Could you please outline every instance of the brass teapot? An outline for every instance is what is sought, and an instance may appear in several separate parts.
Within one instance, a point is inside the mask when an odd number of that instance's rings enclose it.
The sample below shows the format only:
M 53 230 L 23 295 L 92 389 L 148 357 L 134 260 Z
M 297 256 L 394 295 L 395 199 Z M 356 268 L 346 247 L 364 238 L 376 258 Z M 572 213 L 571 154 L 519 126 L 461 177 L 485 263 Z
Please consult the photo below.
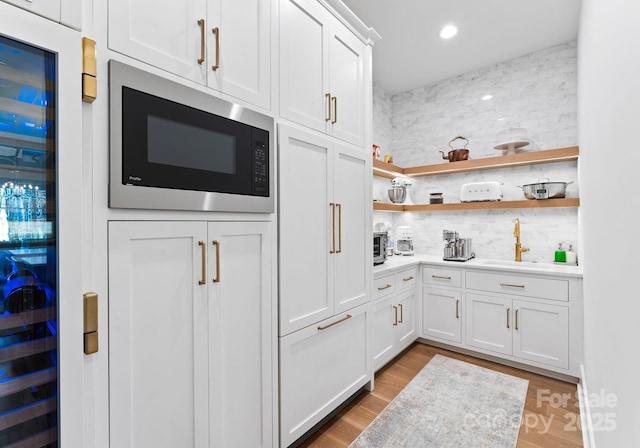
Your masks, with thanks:
M 437 151 L 442 154 L 442 158 L 451 162 L 459 161 L 468 160 L 469 156 L 469 151 L 466 147 L 468 143 L 468 139 L 461 136 L 457 136 L 448 143 L 451 149 L 446 156 L 443 151 Z M 452 143 L 457 139 L 461 139 L 465 141 L 464 148 L 460 149 L 453 149 Z

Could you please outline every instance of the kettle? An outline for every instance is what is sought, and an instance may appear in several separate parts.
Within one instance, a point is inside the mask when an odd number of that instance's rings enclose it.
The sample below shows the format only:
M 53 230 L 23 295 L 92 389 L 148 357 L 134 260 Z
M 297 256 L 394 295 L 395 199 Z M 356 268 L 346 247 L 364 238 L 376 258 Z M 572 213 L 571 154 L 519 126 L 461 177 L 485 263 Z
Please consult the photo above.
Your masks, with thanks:
M 442 158 L 451 162 L 459 161 L 468 160 L 469 156 L 469 151 L 466 147 L 468 143 L 468 139 L 461 136 L 457 136 L 448 143 L 451 149 L 446 156 L 443 151 L 437 151 L 442 154 Z M 461 139 L 466 142 L 463 149 L 453 149 L 452 144 L 456 139 Z

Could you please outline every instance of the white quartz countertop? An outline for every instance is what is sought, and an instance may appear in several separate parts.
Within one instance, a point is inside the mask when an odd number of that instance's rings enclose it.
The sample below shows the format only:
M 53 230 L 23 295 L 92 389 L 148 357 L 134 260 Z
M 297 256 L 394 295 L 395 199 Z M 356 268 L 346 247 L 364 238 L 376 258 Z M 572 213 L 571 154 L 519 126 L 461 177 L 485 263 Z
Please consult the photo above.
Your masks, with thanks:
M 392 272 L 414 265 L 416 266 L 422 263 L 443 266 L 453 268 L 478 269 L 508 271 L 514 273 L 531 273 L 567 277 L 582 277 L 583 274 L 581 266 L 541 262 L 517 262 L 509 260 L 500 260 L 476 258 L 464 262 L 450 261 L 445 261 L 440 257 L 432 255 L 421 255 L 417 254 L 412 256 L 403 256 L 395 255 L 387 258 L 386 262 L 382 264 L 374 266 L 373 271 L 374 276 Z

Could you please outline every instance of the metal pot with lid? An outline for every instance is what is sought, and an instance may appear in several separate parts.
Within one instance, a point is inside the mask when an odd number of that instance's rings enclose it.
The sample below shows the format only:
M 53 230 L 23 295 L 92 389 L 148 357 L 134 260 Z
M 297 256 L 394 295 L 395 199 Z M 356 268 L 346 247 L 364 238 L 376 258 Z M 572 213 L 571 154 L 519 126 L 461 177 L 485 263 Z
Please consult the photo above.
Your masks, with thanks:
M 549 182 L 549 178 L 541 178 L 537 183 L 527 184 L 518 187 L 522 189 L 526 199 L 543 199 L 566 198 L 566 187 L 574 181 L 566 182 Z
M 468 160 L 469 156 L 469 151 L 466 147 L 468 143 L 468 139 L 464 137 L 460 136 L 456 136 L 448 143 L 451 149 L 446 156 L 443 151 L 438 151 L 442 156 L 443 159 L 447 160 L 447 159 L 451 162 L 457 161 Z M 459 139 L 465 140 L 464 148 L 458 149 L 453 149 L 452 143 Z

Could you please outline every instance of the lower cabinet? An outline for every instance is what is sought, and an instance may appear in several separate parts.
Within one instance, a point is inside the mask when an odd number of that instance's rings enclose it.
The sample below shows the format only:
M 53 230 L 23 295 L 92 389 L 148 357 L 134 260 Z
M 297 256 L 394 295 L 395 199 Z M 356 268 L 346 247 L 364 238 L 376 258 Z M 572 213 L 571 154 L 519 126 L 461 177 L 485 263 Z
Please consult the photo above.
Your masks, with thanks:
M 368 303 L 280 338 L 280 406 L 281 446 L 288 446 L 304 434 L 371 379 L 371 366 L 368 336 L 370 332 L 370 304 Z M 228 446 L 247 446 L 242 444 L 235 443 Z
M 272 295 L 272 253 L 271 222 L 141 222 L 111 221 L 109 225 L 109 317 L 110 444 L 119 447 L 270 447 L 274 441 L 273 388 L 275 322 Z
M 458 290 L 449 290 L 430 287 L 423 287 L 422 292 L 422 335 L 426 337 L 431 337 L 439 339 L 458 343 L 462 342 L 462 321 L 461 317 L 462 309 L 462 293 Z

